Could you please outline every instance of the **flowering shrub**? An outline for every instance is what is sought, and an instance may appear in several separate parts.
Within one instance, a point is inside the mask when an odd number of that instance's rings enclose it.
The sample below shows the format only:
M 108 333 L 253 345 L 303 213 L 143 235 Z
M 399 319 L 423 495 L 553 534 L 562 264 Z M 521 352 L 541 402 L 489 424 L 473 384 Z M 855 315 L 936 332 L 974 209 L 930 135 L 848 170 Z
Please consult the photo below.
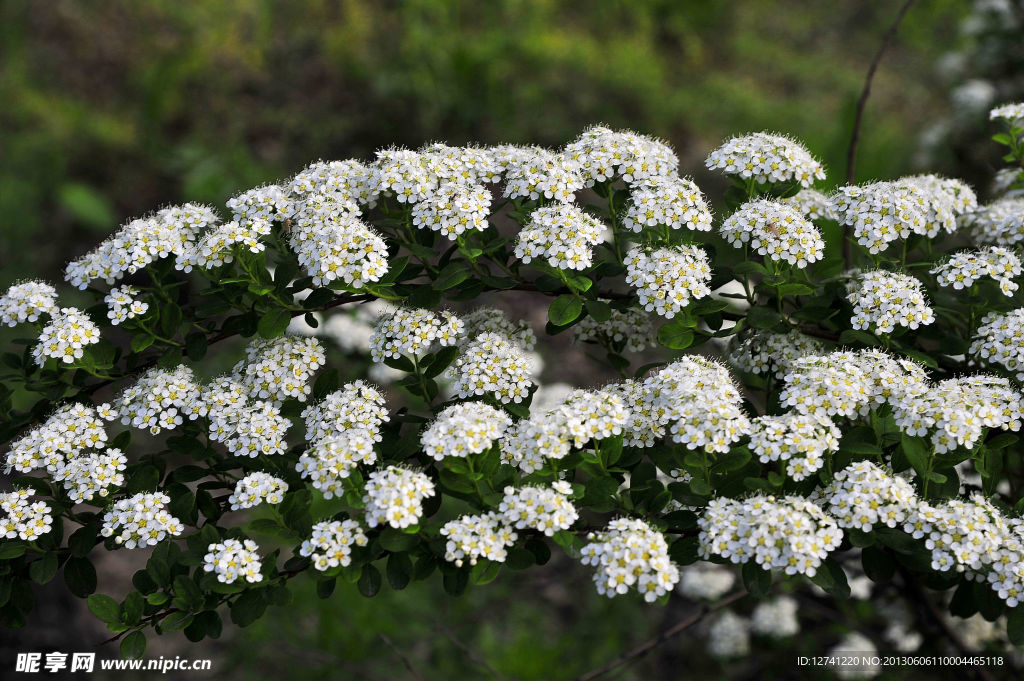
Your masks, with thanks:
M 125 655 L 141 655 L 147 630 L 184 631 L 192 641 L 220 634 L 223 614 L 242 627 L 289 598 L 289 580 L 307 573 L 326 597 L 340 577 L 371 597 L 387 582 L 396 590 L 439 573 L 448 593 L 550 560 L 554 547 L 588 567 L 602 595 L 663 602 L 676 589 L 697 599 L 723 596 L 734 582 L 716 566 L 737 565 L 748 592 L 763 598 L 775 582 L 809 580 L 837 599 L 851 596 L 847 575 L 861 561 L 870 580 L 885 582 L 894 572 L 953 595 L 952 613 L 1007 619 L 1010 639 L 1024 641 L 1024 538 L 1021 422 L 1024 309 L 1018 299 L 1020 208 L 1004 203 L 980 207 L 971 188 L 955 180 L 924 175 L 818 192 L 826 169 L 795 139 L 761 133 L 729 139 L 706 162 L 733 182 L 717 217 L 665 142 L 595 126 L 560 151 L 516 146 L 382 150 L 375 161 L 316 162 L 290 180 L 244 192 L 226 203 L 230 215 L 189 203 L 134 220 L 66 268 L 66 279 L 93 303 L 74 308 L 46 281 L 17 282 L 0 299 L 0 321 L 23 332 L 3 358 L 0 438 L 13 491 L 1 494 L 0 620 L 17 627 L 33 606 L 28 582 L 46 583 L 58 573 L 121 640 Z M 613 380 L 543 398 L 539 363 L 548 338 L 568 331 Z M 95 593 L 97 552 L 153 548 L 122 600 Z M 755 609 L 754 632 L 788 637 L 797 629 L 795 601 L 782 596 Z M 1023 188 L 1024 108 L 1015 104 L 992 112 Z M 712 624 L 722 652 L 747 648 L 746 622 L 729 613 Z M 498 306 L 505 296 L 546 308 L 546 325 L 508 317 Z

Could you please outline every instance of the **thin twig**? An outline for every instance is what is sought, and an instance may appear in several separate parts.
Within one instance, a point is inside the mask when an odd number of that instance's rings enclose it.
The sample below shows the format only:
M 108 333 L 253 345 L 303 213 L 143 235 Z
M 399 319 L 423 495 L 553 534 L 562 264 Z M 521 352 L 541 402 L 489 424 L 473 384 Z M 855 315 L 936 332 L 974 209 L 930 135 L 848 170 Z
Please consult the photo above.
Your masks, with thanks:
M 506 677 L 493 667 L 485 660 L 460 640 L 451 629 L 439 620 L 435 619 L 435 622 L 438 627 L 452 642 L 464 652 L 471 661 L 486 669 L 490 674 L 501 681 L 507 681 Z
M 907 0 L 900 9 L 895 20 L 885 35 L 882 42 L 869 67 L 865 80 L 863 88 L 857 103 L 855 119 L 847 154 L 847 169 L 846 178 L 847 184 L 854 184 L 856 175 L 856 158 L 858 145 L 860 138 L 864 112 L 871 90 L 872 81 L 883 56 L 897 32 L 902 21 L 915 0 Z M 847 267 L 851 266 L 851 248 L 848 234 L 844 234 L 843 250 L 844 258 Z
M 378 635 L 381 640 L 400 658 L 403 664 L 413 677 L 419 681 L 425 681 L 424 677 L 419 672 L 408 657 L 399 649 L 389 637 L 384 634 L 379 632 Z
M 728 596 L 713 604 L 702 606 L 697 613 L 665 630 L 660 635 L 625 653 L 603 666 L 577 677 L 575 681 L 591 681 L 600 677 L 647 654 L 653 649 L 671 639 L 685 630 L 693 626 L 712 613 L 728 606 L 747 595 L 746 591 L 740 591 Z
M 941 633 L 965 656 L 969 658 L 975 655 L 976 651 L 972 650 L 961 637 L 949 624 L 943 614 L 935 604 L 924 591 L 918 582 L 905 567 L 897 563 L 897 567 L 906 588 L 906 592 L 917 605 L 924 610 L 924 615 L 936 624 Z M 984 681 L 995 681 L 993 676 L 985 667 L 972 664 L 973 669 L 978 677 Z

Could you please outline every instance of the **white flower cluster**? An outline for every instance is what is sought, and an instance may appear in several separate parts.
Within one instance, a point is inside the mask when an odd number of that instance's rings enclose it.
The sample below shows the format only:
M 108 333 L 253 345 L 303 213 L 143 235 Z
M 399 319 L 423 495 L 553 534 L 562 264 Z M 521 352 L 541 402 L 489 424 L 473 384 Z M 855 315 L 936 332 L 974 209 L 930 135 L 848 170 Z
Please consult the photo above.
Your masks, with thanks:
M 901 178 L 899 182 L 910 185 L 919 191 L 913 196 L 925 218 L 925 225 L 916 232 L 933 239 L 941 230 L 952 234 L 958 227 L 957 217 L 977 209 L 977 196 L 970 186 L 958 180 L 928 174 Z
M 523 198 L 533 201 L 543 198 L 565 203 L 571 202 L 576 192 L 584 188 L 585 182 L 580 170 L 580 165 L 565 153 L 557 153 L 538 147 L 507 149 L 504 196 L 510 199 Z
M 784 378 L 796 360 L 806 356 L 825 354 L 825 347 L 821 342 L 796 330 L 783 334 L 760 330 L 756 330 L 740 342 L 738 335 L 734 335 L 726 354 L 728 360 L 740 370 L 759 375 L 773 376 L 778 379 Z
M 506 430 L 500 444 L 503 461 L 518 467 L 527 474 L 541 469 L 547 459 L 555 460 L 560 459 L 569 453 L 572 447 L 571 438 L 566 427 L 562 411 L 557 408 L 551 411 L 542 412 L 516 422 Z
M 279 185 L 267 185 L 262 187 L 250 189 L 228 200 L 225 205 L 232 213 L 234 220 L 241 223 L 259 221 L 269 222 L 286 220 L 294 214 L 295 208 L 294 203 Z
M 312 558 L 315 569 L 323 571 L 339 566 L 344 567 L 351 564 L 352 546 L 365 546 L 368 540 L 359 523 L 351 518 L 343 521 L 325 521 L 314 524 L 311 537 L 303 542 L 300 548 L 300 555 Z
M 940 286 L 945 286 L 960 290 L 972 287 L 981 277 L 988 276 L 993 278 L 998 284 L 1001 291 L 1007 296 L 1011 296 L 1020 287 L 1013 279 L 1021 274 L 1022 264 L 1017 254 L 1003 247 L 993 246 L 974 251 L 959 251 L 930 271 L 937 276 L 937 280 Z
M 563 420 L 563 426 L 571 438 L 575 447 L 583 447 L 590 442 L 603 440 L 622 433 L 624 427 L 629 420 L 630 411 L 618 393 L 611 390 L 591 390 L 577 389 L 570 392 L 556 410 Z
M 1001 366 L 1014 375 L 1018 381 L 1024 381 L 1024 308 L 1019 308 L 1006 313 L 989 312 L 981 319 L 978 327 L 972 337 L 972 343 L 969 349 L 970 355 L 984 362 Z
M 28 281 L 13 285 L 0 298 L 0 323 L 13 327 L 20 323 L 38 321 L 42 315 L 50 314 L 56 309 L 57 293 L 53 286 L 41 281 Z
M 474 146 L 464 147 L 454 147 L 441 143 L 434 143 L 421 148 L 421 153 L 432 177 L 434 177 L 440 186 L 454 183 L 466 185 L 484 185 L 499 182 L 503 167 L 496 158 L 495 149 Z
M 626 593 L 631 587 L 644 596 L 645 601 L 653 602 L 672 590 L 680 578 L 679 568 L 669 558 L 665 537 L 640 519 L 620 518 L 611 521 L 605 530 L 587 535 L 589 543 L 581 549 L 581 561 L 583 565 L 593 565 L 596 571 L 593 577 L 598 593 L 610 597 Z
M 113 420 L 106 404 L 96 409 L 77 403 L 61 406 L 44 422 L 13 442 L 7 455 L 4 472 L 9 474 L 12 469 L 23 474 L 43 467 L 54 476 L 73 459 L 83 456 L 86 449 L 100 450 L 106 447 L 107 437 L 103 420 Z
M 883 670 L 876 660 L 877 647 L 869 638 L 858 632 L 853 631 L 848 633 L 834 646 L 828 652 L 828 666 L 838 678 L 855 680 L 872 678 L 878 675 Z M 860 660 L 851 664 L 840 664 L 844 661 Z
M 831 209 L 828 196 L 820 191 L 808 188 L 800 191 L 795 195 L 778 199 L 781 203 L 794 208 L 809 220 L 830 220 L 835 221 L 837 218 Z
M 376 192 L 370 187 L 371 171 L 367 166 L 358 161 L 350 160 L 324 162 L 319 160 L 294 176 L 288 186 L 288 192 L 292 199 L 304 204 L 305 197 L 316 194 L 331 195 L 341 201 L 366 205 L 373 207 L 376 203 Z
M 636 246 L 628 252 L 626 258 L 627 271 L 626 282 L 637 290 L 641 304 L 648 313 L 652 311 L 670 320 L 693 300 L 702 298 L 710 294 L 711 270 L 706 251 L 696 246 L 679 246 L 670 248 L 660 248 L 650 253 Z
M 944 572 L 952 570 L 964 574 L 970 579 L 987 583 L 1011 608 L 1024 601 L 1024 566 L 1019 558 L 1024 554 L 1024 525 L 1020 518 L 1007 518 L 987 499 L 980 494 L 975 494 L 969 500 L 952 499 L 933 505 L 924 501 L 919 501 L 903 528 L 915 538 L 925 538 L 925 546 L 932 551 L 931 569 Z
M 310 444 L 308 449 L 300 457 L 296 465 L 296 471 L 310 480 L 314 488 L 319 490 L 327 500 L 343 494 L 343 479 L 349 477 L 354 469 L 361 463 L 369 465 L 376 462 L 377 456 L 371 441 L 362 430 L 354 429 Z
M 1007 103 L 994 108 L 989 112 L 989 119 L 1004 121 L 1012 126 L 1018 127 L 1024 123 L 1024 103 Z
M 350 212 L 341 212 L 317 216 L 312 220 L 298 224 L 289 234 L 289 243 L 295 251 L 299 263 L 312 278 L 315 286 L 329 286 L 338 279 L 355 289 L 380 280 L 389 270 L 387 244 L 378 233 Z
M 202 229 L 219 221 L 215 212 L 211 207 L 194 204 L 186 204 L 179 207 L 172 207 L 161 210 L 150 217 L 132 220 L 92 251 L 68 264 L 65 270 L 65 280 L 83 291 L 93 279 L 102 279 L 108 284 L 113 284 L 126 274 L 132 274 L 161 258 L 172 255 L 181 260 L 194 246 L 195 239 Z
M 917 495 L 912 485 L 903 477 L 882 469 L 872 462 L 864 460 L 852 463 L 835 474 L 829 485 L 822 490 L 816 490 L 814 498 L 836 520 L 840 527 L 868 532 L 880 523 L 890 528 L 902 527 L 918 503 Z
M 401 203 L 413 204 L 426 199 L 437 187 L 437 178 L 431 176 L 424 155 L 407 149 L 393 147 L 377 151 L 377 160 L 371 166 L 371 186 L 374 191 L 386 196 L 393 196 Z
M 137 288 L 130 286 L 113 287 L 104 299 L 109 308 L 107 315 L 113 325 L 117 325 L 127 320 L 146 313 L 149 308 L 149 304 L 137 298 L 139 292 Z
M 113 536 L 116 544 L 123 544 L 127 549 L 142 548 L 155 545 L 167 536 L 177 536 L 184 530 L 181 522 L 167 511 L 165 507 L 171 500 L 163 491 L 153 493 L 139 493 L 128 498 L 117 501 L 104 515 L 100 534 L 105 537 Z
M 423 512 L 422 499 L 435 495 L 435 487 L 430 478 L 422 472 L 403 467 L 389 466 L 385 469 L 371 472 L 366 483 L 363 501 L 366 506 L 366 521 L 371 528 L 381 524 L 387 524 L 396 529 L 401 529 L 418 523 Z
M 504 312 L 496 308 L 490 307 L 480 307 L 460 317 L 466 326 L 460 342 L 463 346 L 476 337 L 486 333 L 491 333 L 501 335 L 518 345 L 525 351 L 533 351 L 537 340 L 536 335 L 526 320 L 515 322 L 508 319 Z
M 498 510 L 504 523 L 517 529 L 536 529 L 551 537 L 557 531 L 569 529 L 580 515 L 569 499 L 572 490 L 570 483 L 558 480 L 549 487 L 529 486 L 518 488 L 509 486 L 504 488 L 504 495 Z
M 712 214 L 702 193 L 692 180 L 671 176 L 650 178 L 637 185 L 632 192 L 626 213 L 622 218 L 623 226 L 635 232 L 641 232 L 648 227 L 665 226 L 671 229 L 687 229 L 699 231 L 710 231 L 712 224 Z
M 733 246 L 739 248 L 748 245 L 759 254 L 773 261 L 784 261 L 799 268 L 822 259 L 824 255 L 825 243 L 818 229 L 795 208 L 777 201 L 767 200 L 758 200 L 744 204 L 723 223 L 720 229 L 722 236 Z
M 797 412 L 793 412 L 777 416 L 769 415 L 757 417 L 752 421 L 750 431 L 750 448 L 759 458 L 761 462 L 785 461 L 787 476 L 796 481 L 805 479 L 820 469 L 824 464 L 824 456 L 839 449 L 840 430 L 831 420 Z
M 195 267 L 206 270 L 233 262 L 238 247 L 252 253 L 260 253 L 266 250 L 262 238 L 272 233 L 270 224 L 266 219 L 255 218 L 242 222 L 233 221 L 217 225 L 201 236 L 197 242 L 186 244 L 176 263 L 176 268 L 189 273 Z
M 730 610 L 724 610 L 717 615 L 708 628 L 708 650 L 712 656 L 723 660 L 745 656 L 750 653 L 750 637 L 748 621 Z
M 305 401 L 311 390 L 309 383 L 316 371 L 326 364 L 326 356 L 322 344 L 314 338 L 285 335 L 274 339 L 257 339 L 246 348 L 246 358 L 238 363 L 232 370 L 245 387 L 251 398 L 279 403 L 289 398 Z
M 487 188 L 479 185 L 466 185 L 455 183 L 449 183 L 440 187 L 437 191 L 415 205 L 412 210 L 412 218 L 414 226 L 438 232 L 453 241 L 467 231 L 478 231 L 486 228 L 492 196 Z
M 856 274 L 848 284 L 847 300 L 853 305 L 852 328 L 865 330 L 874 328 L 877 333 L 887 335 L 892 333 L 897 325 L 913 329 L 933 323 L 935 319 L 920 281 L 911 275 L 881 270 L 874 270 Z
M 998 199 L 1009 198 L 1021 198 L 1024 194 L 1024 187 L 1021 186 L 1020 177 L 1022 171 L 1016 168 L 1004 168 L 997 171 L 992 181 L 990 189 L 990 193 L 993 197 Z M 962 216 L 966 221 L 971 215 Z
M 651 318 L 645 311 L 634 308 L 620 310 L 612 308 L 609 319 L 602 322 L 597 321 L 591 316 L 585 317 L 573 326 L 574 339 L 576 343 L 594 342 L 606 347 L 621 345 L 624 351 L 633 352 L 641 352 L 648 347 L 656 345 L 656 339 Z
M 56 359 L 68 364 L 83 357 L 85 347 L 100 342 L 100 331 L 94 322 L 80 309 L 68 307 L 52 311 L 50 320 L 44 327 L 32 352 L 34 359 L 39 366 L 43 366 L 48 358 Z
M 874 254 L 882 252 L 892 242 L 900 238 L 907 239 L 911 233 L 922 233 L 927 221 L 921 210 L 920 190 L 904 182 L 877 182 L 865 185 L 841 187 L 830 200 L 830 208 L 840 223 L 853 227 L 853 234 L 857 242 Z
M 663 407 L 656 406 L 652 386 L 638 379 L 627 379 L 605 387 L 606 391 L 618 396 L 624 405 L 628 405 L 628 416 L 622 427 L 623 445 L 633 447 L 653 447 L 666 434 L 666 421 L 668 410 Z
M 1017 431 L 1021 428 L 1022 410 L 1021 393 L 1012 387 L 1008 379 L 984 374 L 976 374 L 955 379 L 946 379 L 936 384 L 916 383 L 894 394 L 890 399 L 896 425 L 908 436 L 921 437 L 931 434 L 931 443 L 937 453 L 944 453 L 960 447 L 973 448 L 983 436 L 986 428 Z
M 528 394 L 532 381 L 529 363 L 518 345 L 504 336 L 493 333 L 483 333 L 470 342 L 448 370 L 448 374 L 454 381 L 453 390 L 458 397 L 464 399 L 476 396 L 489 395 L 503 403 L 522 402 Z
M 742 407 L 742 398 L 727 368 L 714 360 L 697 355 L 682 357 L 644 380 L 644 386 L 659 421 L 670 426 L 673 441 L 684 444 L 688 449 L 702 449 L 709 452 L 726 452 L 749 430 L 750 422 Z
M 135 384 L 127 388 L 114 400 L 113 407 L 124 425 L 146 430 L 155 435 L 164 430 L 173 430 L 183 422 L 183 414 L 187 414 L 191 420 L 200 415 L 197 411 L 203 404 L 201 389 L 195 381 L 192 370 L 183 364 L 172 370 L 153 368 L 144 373 Z
M 446 407 L 423 432 L 421 436 L 421 444 L 425 453 L 440 462 L 447 457 L 465 458 L 473 454 L 478 454 L 490 448 L 494 442 L 501 437 L 512 421 L 505 412 L 480 402 L 467 402 Z
M 619 178 L 629 185 L 635 187 L 656 178 L 667 178 L 676 174 L 678 166 L 678 159 L 674 152 L 665 142 L 630 131 L 614 131 L 598 124 L 585 130 L 578 139 L 566 146 L 565 153 L 579 165 L 587 186 Z
M 326 396 L 322 402 L 307 407 L 302 414 L 306 424 L 306 437 L 309 443 L 307 451 L 302 454 L 296 466 L 298 472 L 311 480 L 314 487 L 319 490 L 329 499 L 341 494 L 343 479 L 349 477 L 352 471 L 359 463 L 374 464 L 377 459 L 373 444 L 381 440 L 380 429 L 382 423 L 390 420 L 382 395 L 374 388 L 361 381 L 355 381 Z
M 781 404 L 803 413 L 828 417 L 852 417 L 858 414 L 866 415 L 871 405 L 885 403 L 893 394 L 901 394 L 927 381 L 927 376 L 922 367 L 906 360 L 897 359 L 881 351 L 867 350 L 858 352 L 835 352 L 825 355 L 803 357 L 793 362 L 785 378 L 786 384 L 779 396 Z
M 204 560 L 203 566 L 204 572 L 215 572 L 218 581 L 227 584 L 234 583 L 238 578 L 243 578 L 250 583 L 256 583 L 261 581 L 263 577 L 260 571 L 261 567 L 257 544 L 248 538 L 241 541 L 234 539 L 227 539 L 222 542 L 209 544 Z
M 780 568 L 788 575 L 797 574 L 813 576 L 828 554 L 840 545 L 844 534 L 834 519 L 809 500 L 793 496 L 778 498 L 768 495 L 757 495 L 741 500 L 720 497 L 712 499 L 700 519 L 699 552 L 705 560 L 716 554 L 736 564 L 746 563 L 752 559 L 765 569 Z
M 736 576 L 733 570 L 728 567 L 708 562 L 698 562 L 682 569 L 679 585 L 680 592 L 689 598 L 696 600 L 716 601 L 731 590 L 736 581 Z
M 518 535 L 513 529 L 503 522 L 502 516 L 493 512 L 480 515 L 464 516 L 446 523 L 440 530 L 440 534 L 447 538 L 445 560 L 461 568 L 467 559 L 470 565 L 476 565 L 480 558 L 496 562 L 504 562 L 507 557 L 507 548 L 513 545 Z
M 1024 241 L 1024 197 L 1000 199 L 964 215 L 962 221 L 977 242 L 1007 247 L 1013 247 Z
M 760 184 L 771 184 L 798 183 L 805 188 L 812 186 L 816 180 L 825 180 L 825 170 L 821 163 L 815 159 L 805 147 L 796 141 L 784 136 L 760 132 L 732 138 L 710 153 L 705 163 L 708 169 L 719 170 L 728 175 L 736 176 L 744 180 L 752 179 Z
M 752 613 L 750 623 L 752 632 L 772 638 L 783 638 L 796 635 L 800 629 L 797 616 L 798 606 L 797 600 L 790 596 L 780 596 L 770 600 L 759 603 Z
M 254 458 L 262 454 L 267 455 L 283 454 L 287 447 L 284 437 L 291 425 L 291 421 L 280 414 L 280 408 L 275 404 L 263 401 L 256 402 L 220 412 L 210 411 L 211 440 L 224 442 L 229 452 L 236 456 L 246 456 Z M 224 434 L 221 438 L 213 437 L 213 431 Z
M 263 502 L 274 505 L 281 503 L 289 487 L 287 483 L 281 479 L 264 472 L 252 472 L 241 479 L 236 483 L 233 493 L 229 496 L 228 501 L 231 505 L 231 510 L 236 510 L 255 507 Z
M 76 456 L 59 465 L 54 474 L 54 481 L 62 482 L 72 501 L 78 503 L 92 500 L 97 494 L 101 497 L 108 497 L 111 487 L 121 487 L 124 483 L 124 471 L 127 464 L 127 458 L 120 449 L 111 447 L 98 452 Z
M 447 311 L 435 313 L 425 309 L 400 307 L 390 314 L 381 316 L 376 325 L 371 340 L 371 355 L 374 362 L 382 362 L 389 358 L 398 358 L 403 355 L 416 356 L 428 351 L 435 346 L 442 347 L 454 345 L 464 333 L 465 325 L 461 319 Z
M 306 439 L 311 443 L 326 439 L 355 430 L 361 431 L 372 443 L 380 441 L 380 426 L 390 420 L 383 395 L 374 387 L 361 380 L 357 380 L 328 395 L 321 401 L 306 407 L 301 415 L 306 425 Z
M 0 516 L 0 537 L 10 539 L 19 538 L 25 541 L 33 541 L 52 530 L 53 519 L 50 506 L 42 501 L 30 502 L 29 498 L 33 492 L 25 489 L 0 494 L 0 512 L 7 515 Z
M 525 228 L 519 233 L 514 255 L 526 264 L 535 259 L 544 259 L 552 268 L 582 270 L 590 267 L 593 263 L 592 247 L 600 243 L 603 226 L 597 219 L 587 214 L 571 203 L 557 203 L 534 210 Z

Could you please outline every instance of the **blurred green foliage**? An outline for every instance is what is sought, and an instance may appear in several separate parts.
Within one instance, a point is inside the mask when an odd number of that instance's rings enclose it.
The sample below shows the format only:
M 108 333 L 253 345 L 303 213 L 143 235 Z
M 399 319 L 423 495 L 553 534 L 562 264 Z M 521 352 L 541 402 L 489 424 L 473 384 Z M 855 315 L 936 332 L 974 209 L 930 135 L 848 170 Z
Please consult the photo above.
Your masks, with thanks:
M 0 6 L 0 165 L 0 260 L 5 282 L 31 273 L 56 278 L 62 265 L 125 220 L 168 203 L 191 200 L 222 204 L 233 192 L 292 173 L 316 158 L 366 157 L 389 143 L 416 146 L 431 140 L 564 144 L 591 123 L 601 122 L 667 138 L 677 146 L 685 169 L 707 183 L 700 166 L 706 152 L 728 134 L 768 128 L 797 135 L 826 160 L 836 180 L 842 172 L 852 110 L 866 68 L 897 8 L 891 0 L 842 3 L 744 1 L 716 3 L 663 0 L 531 0 L 375 2 L 371 0 L 254 0 L 247 2 L 9 0 Z M 934 0 L 913 9 L 875 82 L 860 160 L 860 178 L 888 176 L 908 170 L 916 126 L 944 100 L 932 90 L 934 57 L 950 46 L 937 38 L 965 12 L 965 2 Z M 55 248 L 37 248 L 41 238 Z

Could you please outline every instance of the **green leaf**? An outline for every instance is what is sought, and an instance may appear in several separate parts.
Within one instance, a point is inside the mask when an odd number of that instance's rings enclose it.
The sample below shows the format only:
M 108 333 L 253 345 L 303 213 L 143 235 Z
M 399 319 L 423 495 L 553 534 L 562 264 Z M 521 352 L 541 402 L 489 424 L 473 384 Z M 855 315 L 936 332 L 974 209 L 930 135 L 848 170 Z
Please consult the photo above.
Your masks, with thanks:
M 266 603 L 262 589 L 250 589 L 241 593 L 230 606 L 230 615 L 232 622 L 241 627 L 249 626 L 262 616 L 266 608 Z
M 1020 645 L 1024 644 L 1024 607 L 1019 605 L 1009 610 L 1007 617 L 1007 635 L 1013 645 Z
M 757 306 L 750 309 L 746 317 L 747 322 L 754 328 L 763 329 L 769 329 L 780 323 L 783 320 L 777 311 L 767 307 Z
M 811 579 L 811 581 L 823 589 L 829 594 L 835 598 L 843 600 L 848 599 L 850 595 L 850 589 L 845 571 L 842 568 L 834 559 L 826 559 L 819 568 Z
M 110 623 L 118 623 L 120 620 L 120 606 L 118 602 L 111 597 L 104 594 L 93 594 L 87 597 L 87 606 L 91 613 L 103 622 Z
M 202 360 L 206 353 L 207 349 L 207 341 L 205 335 L 201 332 L 195 331 L 187 335 L 185 343 L 185 352 L 189 359 L 193 361 L 198 361 Z
M 761 599 L 768 596 L 771 586 L 772 577 L 770 571 L 763 568 L 753 560 L 743 564 L 741 572 L 744 585 L 748 592 L 756 598 Z
M 57 194 L 57 201 L 63 209 L 72 215 L 74 219 L 89 228 L 98 232 L 109 232 L 115 225 L 116 218 L 114 209 L 109 199 L 100 191 L 86 184 L 72 182 L 61 185 Z
M 990 450 L 998 450 L 1003 449 L 1017 443 L 1019 439 L 1018 436 L 1011 433 L 1001 433 L 990 439 L 985 443 L 985 447 Z
M 573 295 L 566 294 L 558 297 L 551 303 L 548 312 L 548 317 L 552 324 L 559 326 L 565 326 L 576 320 L 581 315 L 583 308 L 583 303 L 580 298 Z
M 869 346 L 877 346 L 881 344 L 879 340 L 870 333 L 860 330 L 846 329 L 840 334 L 839 341 L 842 344 L 852 344 L 857 343 Z
M 71 556 L 64 565 L 64 579 L 69 589 L 74 595 L 84 598 L 95 592 L 97 584 L 97 576 L 94 566 L 88 558 Z
M 58 570 L 58 557 L 56 552 L 49 552 L 40 558 L 32 562 L 29 567 L 29 573 L 32 580 L 38 584 L 45 584 L 52 580 Z
M 814 295 L 815 291 L 813 287 L 803 283 L 795 282 L 789 282 L 777 287 L 778 295 L 784 296 Z
M 169 632 L 178 631 L 183 629 L 190 625 L 194 618 L 191 613 L 178 611 L 170 614 L 161 621 L 159 626 L 162 632 Z M 238 626 L 246 626 L 241 624 Z
M 412 563 L 409 557 L 408 553 L 392 553 L 387 560 L 386 571 L 388 582 L 393 589 L 398 590 L 404 589 L 410 583 L 412 572 Z
M 901 439 L 902 450 L 911 465 L 919 475 L 923 475 L 928 468 L 928 464 L 929 454 L 925 445 L 919 438 L 911 437 L 904 434 Z
M 24 555 L 27 549 L 24 543 L 17 542 L 5 542 L 0 545 L 0 560 L 6 560 L 18 557 Z
M 764 276 L 768 276 L 769 274 L 768 270 L 762 264 L 752 261 L 747 261 L 738 264 L 732 269 L 736 274 L 743 275 L 757 274 Z
M 590 316 L 597 322 L 605 322 L 609 320 L 611 315 L 611 307 L 605 302 L 597 300 L 591 300 L 587 299 L 584 304 Z
M 379 570 L 371 564 L 366 564 L 363 567 L 357 586 L 361 594 L 368 598 L 374 596 L 379 592 L 382 582 L 382 578 Z
M 379 538 L 379 542 L 384 549 L 390 552 L 402 552 L 410 550 L 420 542 L 419 537 L 415 534 L 406 533 L 391 527 L 387 527 L 381 534 Z
M 257 330 L 261 337 L 269 339 L 276 338 L 284 334 L 291 320 L 291 315 L 289 311 L 282 308 L 274 308 L 260 317 L 257 326 Z
M 144 655 L 146 648 L 146 638 L 144 632 L 136 630 L 130 633 L 123 639 L 120 645 L 120 650 L 122 658 L 127 659 L 139 659 Z
M 469 277 L 470 271 L 467 265 L 463 262 L 452 262 L 439 272 L 437 278 L 432 284 L 432 288 L 437 291 L 445 291 L 459 285 Z
M 691 329 L 674 322 L 670 322 L 663 325 L 658 329 L 657 336 L 658 342 L 666 348 L 680 350 L 689 347 L 692 343 L 695 335 Z

